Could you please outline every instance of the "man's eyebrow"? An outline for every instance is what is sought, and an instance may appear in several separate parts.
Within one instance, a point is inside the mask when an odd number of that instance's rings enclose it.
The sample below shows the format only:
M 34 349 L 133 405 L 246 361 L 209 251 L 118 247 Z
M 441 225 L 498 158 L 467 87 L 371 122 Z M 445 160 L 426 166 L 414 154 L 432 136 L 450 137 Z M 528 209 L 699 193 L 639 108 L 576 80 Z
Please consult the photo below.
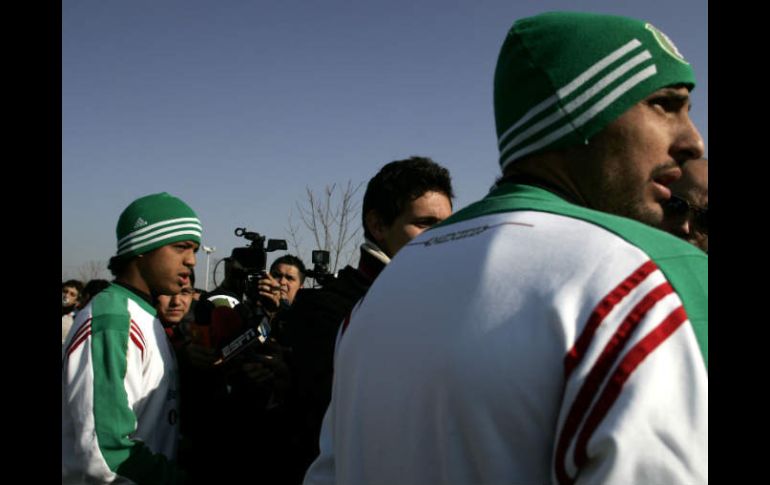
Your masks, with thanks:
M 677 100 L 682 101 L 691 101 L 691 97 L 689 91 L 685 93 L 682 92 L 680 88 L 669 87 L 667 88 L 663 88 L 651 94 L 647 99 L 653 99 L 657 97 L 666 97 Z
M 645 98 L 647 102 L 664 99 L 671 103 L 675 103 L 682 107 L 686 107 L 687 111 L 690 112 L 693 106 L 693 101 L 689 92 L 683 93 L 676 88 L 670 87 L 668 88 L 663 88 L 653 93 L 646 98 Z

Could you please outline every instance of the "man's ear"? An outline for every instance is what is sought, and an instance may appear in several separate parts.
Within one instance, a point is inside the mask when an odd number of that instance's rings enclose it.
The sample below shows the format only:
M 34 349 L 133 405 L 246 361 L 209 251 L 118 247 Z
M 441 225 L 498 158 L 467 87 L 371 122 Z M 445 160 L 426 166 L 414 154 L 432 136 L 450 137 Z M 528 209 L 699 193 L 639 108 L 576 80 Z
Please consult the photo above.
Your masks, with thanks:
M 370 209 L 365 218 L 365 223 L 367 228 L 369 232 L 376 240 L 372 241 L 380 245 L 382 238 L 383 240 L 386 227 L 384 224 L 382 219 L 375 209 Z

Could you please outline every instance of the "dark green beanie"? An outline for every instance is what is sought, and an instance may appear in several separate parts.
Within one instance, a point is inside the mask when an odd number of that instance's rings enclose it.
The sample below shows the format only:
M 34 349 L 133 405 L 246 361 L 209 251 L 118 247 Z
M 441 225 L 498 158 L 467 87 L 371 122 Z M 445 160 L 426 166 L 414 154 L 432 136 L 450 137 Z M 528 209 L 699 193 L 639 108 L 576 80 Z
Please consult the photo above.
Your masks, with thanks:
M 199 219 L 195 213 L 185 202 L 167 193 L 163 192 L 142 197 L 134 201 L 124 210 L 119 219 L 116 230 L 117 240 L 117 250 L 116 257 L 127 259 L 134 256 L 148 252 L 165 245 L 181 241 L 192 241 L 200 244 L 201 240 L 202 229 Z
M 494 103 L 501 168 L 528 155 L 546 150 L 584 143 L 638 102 L 662 87 L 681 84 L 693 89 L 695 82 L 693 70 L 667 36 L 648 23 L 630 18 L 586 13 L 552 12 L 516 21 L 508 33 L 499 55 L 494 82 Z

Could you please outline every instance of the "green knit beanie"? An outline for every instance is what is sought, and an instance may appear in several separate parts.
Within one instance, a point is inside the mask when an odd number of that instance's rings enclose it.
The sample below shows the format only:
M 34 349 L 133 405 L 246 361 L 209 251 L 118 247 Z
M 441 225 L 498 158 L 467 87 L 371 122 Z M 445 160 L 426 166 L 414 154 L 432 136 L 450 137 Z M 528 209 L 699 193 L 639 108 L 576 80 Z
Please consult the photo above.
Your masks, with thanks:
M 693 70 L 666 35 L 648 23 L 625 17 L 585 13 L 551 12 L 515 21 L 509 32 L 499 54 L 494 83 L 494 104 L 501 166 L 503 170 L 512 162 L 534 153 L 584 143 L 638 102 L 662 87 L 681 84 L 693 89 L 695 82 Z
M 200 244 L 201 240 L 202 228 L 200 222 L 195 213 L 185 202 L 167 193 L 163 192 L 142 197 L 131 203 L 122 213 L 119 219 L 116 230 L 117 240 L 117 250 L 116 257 L 127 259 L 142 254 L 171 243 L 182 241 L 192 241 Z

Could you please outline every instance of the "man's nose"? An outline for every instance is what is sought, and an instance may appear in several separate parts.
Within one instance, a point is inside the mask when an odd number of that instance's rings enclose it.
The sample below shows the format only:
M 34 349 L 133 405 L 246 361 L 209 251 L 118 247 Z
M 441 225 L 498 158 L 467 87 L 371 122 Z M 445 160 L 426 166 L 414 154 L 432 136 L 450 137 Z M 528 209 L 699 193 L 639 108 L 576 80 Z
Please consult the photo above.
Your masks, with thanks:
M 672 155 L 675 160 L 681 164 L 689 160 L 698 159 L 703 157 L 705 153 L 705 147 L 704 142 L 699 131 L 692 121 L 687 113 L 680 130 L 672 147 L 673 152 Z

